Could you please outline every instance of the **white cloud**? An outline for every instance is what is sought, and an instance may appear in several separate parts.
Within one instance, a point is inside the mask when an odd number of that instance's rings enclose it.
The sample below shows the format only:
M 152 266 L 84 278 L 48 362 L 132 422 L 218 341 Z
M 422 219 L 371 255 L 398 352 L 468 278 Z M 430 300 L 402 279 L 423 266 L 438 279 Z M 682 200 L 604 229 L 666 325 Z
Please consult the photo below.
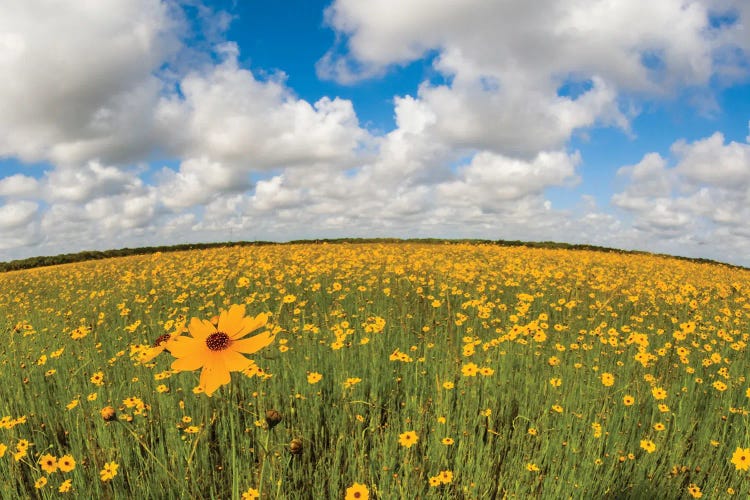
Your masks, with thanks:
M 669 166 L 670 161 L 655 153 L 647 154 L 638 164 L 621 168 L 619 174 L 628 181 L 625 189 L 612 197 L 613 204 L 623 209 L 633 217 L 632 225 L 641 233 L 643 241 L 662 240 L 672 242 L 674 251 L 703 255 L 710 251 L 712 258 L 747 262 L 746 254 L 750 249 L 750 143 L 726 142 L 722 134 L 716 133 L 709 137 L 689 143 L 683 140 L 675 142 L 671 149 L 675 165 Z
M 11 198 L 23 198 L 32 197 L 37 194 L 39 183 L 35 178 L 21 174 L 16 174 L 0 179 L 0 196 Z
M 38 223 L 36 218 L 39 208 L 38 204 L 30 201 L 19 201 L 17 202 L 10 202 L 0 206 L 0 250 L 3 250 L 26 247 L 37 243 L 41 240 Z
M 529 162 L 483 152 L 476 155 L 469 164 L 460 170 L 458 179 L 441 184 L 438 188 L 441 204 L 448 205 L 455 204 L 480 208 L 484 212 L 494 213 L 508 208 L 509 202 L 515 203 L 525 198 L 542 195 L 545 188 L 575 183 L 577 179 L 575 175 L 575 166 L 579 161 L 578 154 L 570 156 L 564 153 L 540 153 L 533 161 Z
M 37 212 L 38 208 L 38 204 L 28 201 L 18 201 L 20 202 L 8 203 L 0 206 L 0 230 L 7 231 L 28 225 L 33 219 Z
M 425 84 L 420 87 L 417 100 L 410 106 L 422 108 L 421 114 L 429 117 L 429 121 L 422 124 L 420 133 L 428 134 L 454 148 L 485 149 L 501 154 L 533 156 L 543 150 L 558 149 L 565 144 L 576 129 L 591 126 L 598 122 L 628 128 L 627 118 L 617 109 L 616 93 L 599 78 L 595 78 L 591 89 L 575 99 L 568 98 L 527 88 L 516 88 L 508 86 L 489 87 L 480 80 L 460 84 L 432 86 Z M 408 101 L 400 100 L 399 105 Z
M 162 203 L 169 208 L 176 209 L 205 204 L 220 194 L 245 191 L 250 185 L 247 172 L 229 167 L 217 162 L 210 161 L 204 157 L 197 159 L 188 159 L 181 164 L 177 172 L 167 168 L 162 169 L 158 186 Z
M 46 241 L 40 248 L 40 252 L 55 254 L 86 249 L 118 248 L 139 243 L 143 245 L 166 241 L 175 236 L 167 230 L 173 222 L 173 218 L 166 215 L 160 205 L 154 187 L 130 185 L 124 192 L 95 198 L 84 202 L 59 201 L 53 204 L 39 216 L 39 224 Z
M 617 126 L 629 134 L 630 120 L 636 112 L 632 102 L 637 96 L 664 97 L 677 91 L 707 86 L 721 63 L 722 71 L 747 72 L 741 57 L 731 61 L 721 55 L 727 52 L 737 53 L 739 24 L 711 26 L 711 14 L 726 12 L 739 2 L 710 5 L 696 0 L 665 0 L 655 3 L 648 0 L 605 2 L 595 0 L 518 2 L 499 2 L 487 0 L 456 2 L 449 0 L 402 2 L 383 0 L 362 3 L 354 0 L 336 0 L 326 11 L 326 22 L 340 34 L 340 42 L 318 62 L 319 75 L 347 82 L 379 75 L 395 65 L 404 65 L 430 54 L 436 54 L 432 65 L 446 83 L 422 82 L 416 98 L 406 96 L 428 121 L 418 124 L 433 139 L 455 148 L 484 149 L 500 155 L 520 155 L 528 159 L 543 151 L 563 148 L 574 132 L 594 126 Z M 710 95 L 703 95 L 704 108 L 714 101 Z
M 724 44 L 738 44 L 738 26 L 710 29 L 708 3 L 688 0 L 663 0 L 656 3 L 646 0 L 600 2 L 592 0 L 519 2 L 422 0 L 405 3 L 394 0 L 363 2 L 352 0 L 337 0 L 327 9 L 326 18 L 331 26 L 344 36 L 345 46 L 332 49 L 320 71 L 333 77 L 340 76 L 335 69 L 360 66 L 366 77 L 391 65 L 404 64 L 420 58 L 429 50 L 436 50 L 461 62 L 453 65 L 457 77 L 467 74 L 496 76 L 503 85 L 506 79 L 523 80 L 533 85 L 548 84 L 551 77 L 564 78 L 569 75 L 598 75 L 618 87 L 656 92 L 666 84 L 705 84 L 712 75 L 712 53 Z M 734 5 L 744 9 L 741 1 L 725 2 L 724 11 Z M 357 74 L 345 74 L 350 79 Z
M 14 156 L 25 161 L 49 161 L 65 164 L 75 164 L 99 157 L 105 161 L 118 161 L 140 156 L 150 141 L 150 114 L 162 85 L 153 74 L 179 46 L 167 4 L 156 0 L 115 0 L 104 2 L 79 2 L 56 4 L 12 0 L 4 3 L 0 20 L 0 73 L 6 76 L 0 80 L 0 156 Z
M 311 165 L 316 163 L 350 165 L 367 134 L 360 128 L 351 101 L 325 97 L 312 104 L 294 97 L 281 78 L 259 81 L 252 72 L 237 66 L 237 49 L 230 44 L 222 49 L 224 61 L 206 72 L 189 74 L 180 81 L 180 94 L 162 100 L 157 112 L 161 128 L 171 139 L 171 148 L 183 157 L 193 158 L 204 157 L 248 171 L 299 165 Z
M 689 144 L 684 141 L 678 141 L 672 147 L 672 152 L 679 160 L 678 172 L 695 185 L 707 184 L 713 186 L 733 190 L 747 190 L 750 186 L 750 144 L 731 142 L 725 145 L 723 133 L 717 132 L 708 138 Z
M 121 194 L 133 188 L 141 187 L 142 183 L 135 172 L 101 164 L 97 161 L 91 161 L 82 166 L 74 167 L 62 167 L 54 169 L 48 172 L 43 179 L 47 199 L 52 202 L 60 201 L 83 202 L 98 198 Z

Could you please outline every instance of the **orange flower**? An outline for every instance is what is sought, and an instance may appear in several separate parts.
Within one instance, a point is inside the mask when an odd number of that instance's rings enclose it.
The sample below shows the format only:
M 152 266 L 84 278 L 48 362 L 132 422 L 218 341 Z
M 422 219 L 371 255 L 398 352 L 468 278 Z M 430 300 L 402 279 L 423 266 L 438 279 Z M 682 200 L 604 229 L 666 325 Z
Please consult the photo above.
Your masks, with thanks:
M 176 359 L 170 367 L 177 371 L 190 371 L 202 368 L 199 387 L 209 396 L 219 387 L 230 382 L 230 372 L 245 370 L 253 362 L 241 354 L 252 354 L 269 345 L 274 339 L 274 334 L 268 330 L 249 338 L 243 338 L 248 334 L 266 325 L 268 318 L 267 314 L 262 313 L 254 317 L 245 317 L 245 305 L 232 305 L 228 311 L 222 311 L 216 325 L 210 321 L 193 318 L 189 325 L 190 336 L 178 336 L 169 343 L 169 350 Z

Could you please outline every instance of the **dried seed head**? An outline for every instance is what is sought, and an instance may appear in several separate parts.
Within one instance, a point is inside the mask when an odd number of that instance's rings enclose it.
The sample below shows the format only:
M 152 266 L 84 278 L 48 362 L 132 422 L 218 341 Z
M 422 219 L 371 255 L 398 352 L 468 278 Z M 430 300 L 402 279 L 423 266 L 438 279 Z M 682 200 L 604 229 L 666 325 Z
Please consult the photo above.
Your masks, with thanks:
M 289 445 L 289 452 L 295 455 L 301 454 L 303 450 L 303 443 L 301 439 L 297 438 L 296 438 L 291 441 Z
M 271 429 L 281 422 L 283 416 L 277 411 L 272 409 L 266 411 L 266 416 L 265 416 L 267 424 L 269 429 Z

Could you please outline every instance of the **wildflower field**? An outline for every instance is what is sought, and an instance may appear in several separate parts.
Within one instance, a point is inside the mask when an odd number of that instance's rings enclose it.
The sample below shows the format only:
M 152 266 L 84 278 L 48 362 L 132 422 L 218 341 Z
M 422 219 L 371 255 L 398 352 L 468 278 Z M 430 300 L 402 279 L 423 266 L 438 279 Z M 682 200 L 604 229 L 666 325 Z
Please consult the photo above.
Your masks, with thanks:
M 746 343 L 750 334 L 750 271 L 647 255 L 458 244 L 395 243 L 266 245 L 154 254 L 0 273 L 0 485 L 9 498 L 313 498 L 674 498 L 747 496 L 750 492 L 750 386 Z

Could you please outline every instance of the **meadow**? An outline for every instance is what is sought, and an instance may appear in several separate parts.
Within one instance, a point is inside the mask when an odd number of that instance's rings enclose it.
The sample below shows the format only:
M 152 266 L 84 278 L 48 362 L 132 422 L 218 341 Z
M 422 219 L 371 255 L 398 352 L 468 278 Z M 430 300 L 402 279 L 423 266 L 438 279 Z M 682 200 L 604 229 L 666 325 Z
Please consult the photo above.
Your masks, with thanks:
M 719 498 L 750 495 L 750 386 L 746 343 L 750 334 L 750 271 L 657 256 L 472 244 L 307 244 L 234 247 L 133 256 L 0 273 L 0 396 L 0 486 L 13 497 L 26 498 L 347 498 Z M 163 343 L 165 335 L 189 337 L 229 324 L 229 310 L 254 319 L 252 334 L 269 335 L 270 344 L 247 356 L 255 361 L 207 394 L 197 364 L 189 360 L 172 370 L 185 345 Z

